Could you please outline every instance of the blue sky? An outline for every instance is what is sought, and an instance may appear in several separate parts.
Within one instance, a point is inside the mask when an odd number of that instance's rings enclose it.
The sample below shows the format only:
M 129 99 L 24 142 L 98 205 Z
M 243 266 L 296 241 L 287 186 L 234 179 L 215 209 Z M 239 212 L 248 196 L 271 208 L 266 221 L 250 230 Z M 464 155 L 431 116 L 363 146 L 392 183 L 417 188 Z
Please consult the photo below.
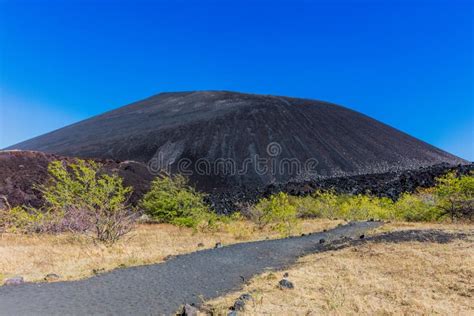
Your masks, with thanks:
M 202 90 L 225 90 L 304 97 L 330 101 L 355 109 L 466 159 L 474 160 L 474 25 L 474 1 L 369 1 L 165 1 L 44 1 L 0 0 L 0 148 L 163 91 Z

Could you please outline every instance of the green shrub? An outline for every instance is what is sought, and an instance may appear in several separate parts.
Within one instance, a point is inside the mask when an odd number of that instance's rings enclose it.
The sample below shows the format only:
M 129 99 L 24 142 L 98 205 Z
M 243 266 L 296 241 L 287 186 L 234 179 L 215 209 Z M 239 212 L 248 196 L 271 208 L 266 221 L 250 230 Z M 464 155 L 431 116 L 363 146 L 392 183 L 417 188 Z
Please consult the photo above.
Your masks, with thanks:
M 16 233 L 27 233 L 38 232 L 44 221 L 47 215 L 38 211 L 33 209 L 29 211 L 24 208 L 20 206 L 16 206 L 16 207 L 0 210 L 0 231 Z
M 436 197 L 429 191 L 433 190 L 423 190 L 416 193 L 403 193 L 394 204 L 393 207 L 396 218 L 402 220 L 410 222 L 435 221 L 439 219 L 442 214 L 436 206 Z
M 441 177 L 437 178 L 437 184 L 434 190 L 437 200 L 437 207 L 443 216 L 448 217 L 453 221 L 460 218 L 467 219 L 472 221 L 474 213 L 474 177 L 472 173 L 468 175 L 457 177 L 453 171 Z
M 339 214 L 340 202 L 340 198 L 337 194 L 332 191 L 317 191 L 310 196 L 300 197 L 296 197 L 291 200 L 297 209 L 298 216 L 305 218 L 336 218 Z
M 215 228 L 218 219 L 217 215 L 210 210 L 203 200 L 204 195 L 188 185 L 187 179 L 181 175 L 177 175 L 172 177 L 167 176 L 155 178 L 152 182 L 149 192 L 145 194 L 140 204 L 147 215 L 160 222 L 169 223 L 181 226 L 191 227 L 196 229 Z
M 291 203 L 287 194 L 280 192 L 279 194 L 273 195 L 266 199 L 262 199 L 254 208 L 256 214 L 254 218 L 257 224 L 262 228 L 268 225 L 273 229 L 279 231 L 282 235 L 287 236 L 291 235 L 291 233 L 297 229 L 298 224 L 297 213 L 297 209 L 295 205 Z
M 340 207 L 340 217 L 350 220 L 365 220 L 373 218 L 385 220 L 390 219 L 394 219 L 394 215 L 392 211 L 392 201 L 387 198 L 379 198 L 367 195 L 355 195 L 353 196 L 347 196 L 342 203 Z
M 51 162 L 48 167 L 48 171 L 51 177 L 48 183 L 37 187 L 42 193 L 46 203 L 44 213 L 49 215 L 49 220 L 43 223 L 44 230 L 59 231 L 69 230 L 75 232 L 86 232 L 91 231 L 95 234 L 95 238 L 100 241 L 109 244 L 113 243 L 131 230 L 136 216 L 128 207 L 127 202 L 132 191 L 131 187 L 124 187 L 122 178 L 115 174 L 111 175 L 99 172 L 101 165 L 91 161 L 78 160 L 74 163 L 64 163 L 60 161 Z

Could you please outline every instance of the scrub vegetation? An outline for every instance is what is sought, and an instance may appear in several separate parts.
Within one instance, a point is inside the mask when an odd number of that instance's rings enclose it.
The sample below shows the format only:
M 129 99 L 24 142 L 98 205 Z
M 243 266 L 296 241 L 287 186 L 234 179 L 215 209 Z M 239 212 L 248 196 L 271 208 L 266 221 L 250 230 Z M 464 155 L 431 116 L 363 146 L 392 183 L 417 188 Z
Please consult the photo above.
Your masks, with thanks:
M 261 200 L 254 205 L 245 205 L 240 212 L 225 216 L 214 214 L 204 201 L 205 196 L 191 187 L 185 177 L 161 175 L 153 181 L 149 191 L 135 207 L 127 202 L 132 190 L 124 185 L 122 179 L 116 174 L 103 172 L 100 164 L 89 161 L 77 160 L 73 163 L 52 162 L 49 166 L 50 181 L 35 187 L 43 194 L 45 205 L 39 209 L 24 206 L 10 207 L 6 201 L 6 208 L 0 210 L 0 278 L 20 274 L 32 281 L 41 280 L 44 275 L 52 272 L 61 274 L 63 279 L 76 279 L 119 267 L 147 264 L 163 261 L 169 256 L 212 247 L 217 243 L 229 244 L 244 241 L 283 237 L 332 228 L 347 221 L 377 219 L 409 224 L 422 222 L 426 225 L 457 225 L 463 223 L 473 223 L 474 178 L 472 174 L 458 177 L 454 172 L 438 178 L 436 187 L 403 194 L 397 201 L 368 195 L 348 195 L 327 191 L 318 191 L 309 196 L 297 197 L 279 193 Z

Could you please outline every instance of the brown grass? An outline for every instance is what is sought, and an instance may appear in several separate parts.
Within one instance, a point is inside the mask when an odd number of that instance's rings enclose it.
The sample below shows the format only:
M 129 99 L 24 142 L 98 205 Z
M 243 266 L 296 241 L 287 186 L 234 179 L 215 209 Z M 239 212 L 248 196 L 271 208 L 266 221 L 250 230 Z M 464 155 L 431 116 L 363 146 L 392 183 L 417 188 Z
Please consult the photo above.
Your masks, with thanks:
M 261 231 L 256 229 L 254 225 L 245 221 L 225 225 L 216 233 L 195 233 L 190 229 L 164 224 L 139 225 L 132 233 L 111 247 L 107 247 L 96 243 L 88 237 L 69 234 L 51 235 L 34 235 L 0 234 L 0 283 L 5 278 L 20 274 L 28 281 L 40 281 L 49 273 L 55 273 L 61 276 L 60 280 L 69 280 L 87 277 L 99 272 L 109 271 L 115 268 L 142 265 L 161 262 L 168 256 L 192 252 L 201 249 L 213 247 L 217 242 L 221 242 L 225 245 L 245 241 L 280 237 L 278 233 L 265 230 Z M 306 233 L 331 228 L 337 225 L 341 221 L 319 220 L 305 220 L 301 226 L 301 232 Z M 198 247 L 198 243 L 203 243 L 205 247 Z
M 247 305 L 244 315 L 352 315 L 360 314 L 369 315 L 474 315 L 474 240 L 460 240 L 445 244 L 411 242 L 399 244 L 388 243 L 382 244 L 368 243 L 357 247 L 307 256 L 301 259 L 295 266 L 288 270 L 290 280 L 296 287 L 292 290 L 279 290 L 277 284 L 285 271 L 268 273 L 255 277 L 242 291 L 208 302 L 210 308 L 214 309 L 217 314 L 224 314 L 240 294 L 247 292 L 252 293 L 254 300 Z M 426 228 L 445 228 L 449 230 L 468 230 L 472 233 L 473 225 L 408 224 L 394 223 L 386 226 L 383 230 Z

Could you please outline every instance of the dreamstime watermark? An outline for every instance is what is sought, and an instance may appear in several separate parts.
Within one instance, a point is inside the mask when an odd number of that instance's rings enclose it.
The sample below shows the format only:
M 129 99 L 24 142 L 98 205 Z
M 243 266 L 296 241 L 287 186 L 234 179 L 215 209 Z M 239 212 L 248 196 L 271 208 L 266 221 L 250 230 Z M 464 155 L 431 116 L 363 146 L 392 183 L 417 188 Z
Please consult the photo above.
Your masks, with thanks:
M 185 176 L 191 176 L 195 175 L 204 176 L 239 176 L 254 173 L 261 176 L 269 175 L 274 177 L 283 176 L 287 176 L 296 177 L 302 175 L 307 175 L 312 176 L 317 174 L 316 169 L 319 163 L 317 159 L 312 158 L 302 161 L 297 158 L 282 157 L 282 146 L 276 142 L 270 142 L 266 148 L 266 156 L 262 157 L 257 154 L 250 156 L 239 162 L 231 158 L 219 158 L 212 161 L 206 158 L 200 158 L 196 160 L 192 160 L 188 158 L 172 159 L 166 159 L 164 154 L 160 151 L 157 155 L 150 160 L 147 165 L 149 172 L 156 175 L 165 172 L 170 173 L 172 169 Z

